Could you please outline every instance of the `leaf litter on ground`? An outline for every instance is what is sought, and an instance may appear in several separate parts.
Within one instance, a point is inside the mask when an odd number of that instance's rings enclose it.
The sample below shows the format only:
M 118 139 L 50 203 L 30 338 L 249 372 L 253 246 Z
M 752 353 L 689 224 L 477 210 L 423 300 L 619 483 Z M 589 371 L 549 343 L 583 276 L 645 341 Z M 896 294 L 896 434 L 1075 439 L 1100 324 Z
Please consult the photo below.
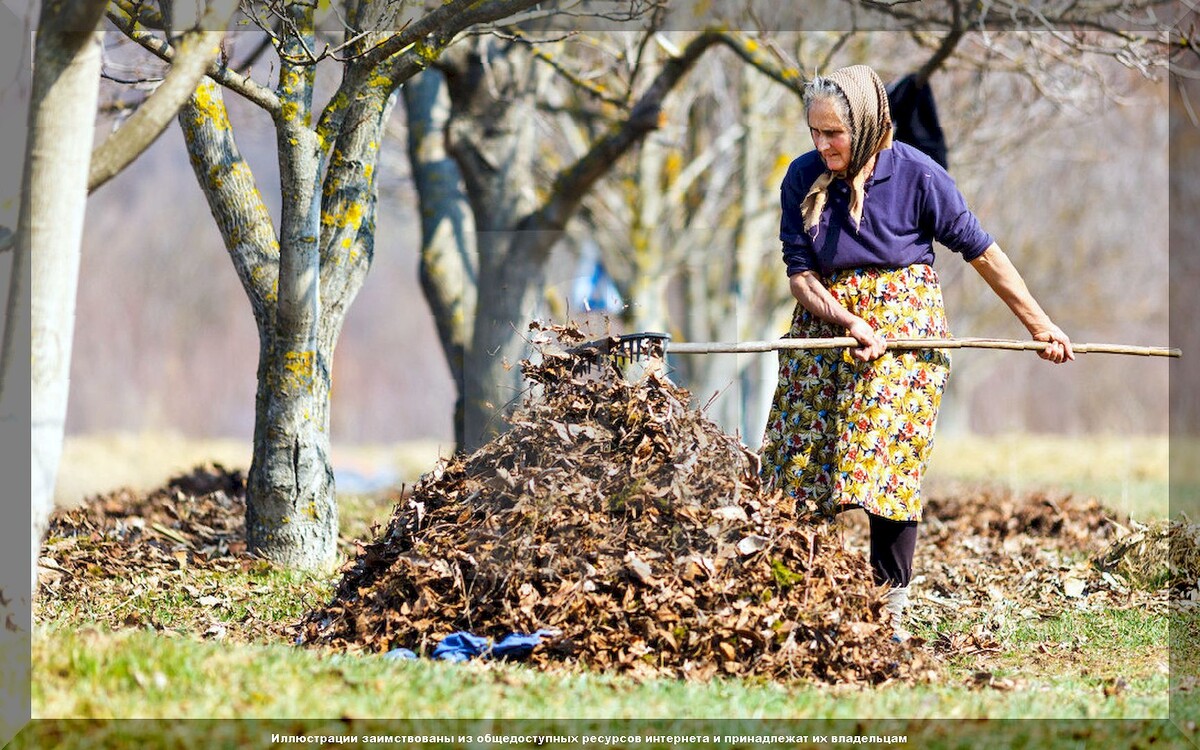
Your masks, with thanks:
M 978 486 L 955 487 L 927 500 L 912 613 L 918 621 L 973 621 L 972 629 L 939 637 L 928 649 L 894 644 L 884 623 L 881 594 L 865 562 L 865 523 L 826 521 L 760 485 L 758 456 L 690 405 L 690 395 L 655 367 L 629 379 L 601 347 L 580 346 L 584 337 L 571 327 L 536 329 L 539 358 L 521 363 L 531 393 L 509 418 L 511 428 L 474 453 L 441 461 L 410 490 L 396 492 L 389 524 L 374 540 L 344 540 L 352 554 L 330 599 L 295 623 L 256 621 L 252 611 L 237 624 L 197 615 L 191 625 L 195 636 L 302 642 L 310 646 L 373 653 L 404 647 L 428 654 L 442 637 L 461 629 L 493 637 L 548 628 L 560 634 L 533 650 L 532 663 L 547 669 L 580 668 L 695 679 L 724 675 L 859 684 L 932 679 L 947 656 L 997 651 L 1003 618 L 1052 616 L 1066 608 L 1162 607 L 1195 591 L 1199 556 L 1195 526 L 1177 521 L 1163 527 L 1171 540 L 1169 563 L 1162 563 L 1163 545 L 1145 541 L 1146 530 L 1088 498 L 1039 492 L 1018 495 Z M 190 586 L 196 574 L 258 569 L 266 564 L 247 554 L 244 538 L 245 481 L 240 472 L 208 464 L 143 495 L 127 490 L 90 498 L 80 507 L 54 513 L 39 567 L 39 610 L 60 609 L 94 596 L 97 581 L 131 596 L 146 582 L 189 589 L 196 603 L 217 609 L 228 592 Z M 1148 557 L 1136 569 L 1170 565 L 1171 576 L 1139 577 L 1128 562 L 1136 553 Z M 108 624 L 115 628 L 155 625 L 111 607 Z

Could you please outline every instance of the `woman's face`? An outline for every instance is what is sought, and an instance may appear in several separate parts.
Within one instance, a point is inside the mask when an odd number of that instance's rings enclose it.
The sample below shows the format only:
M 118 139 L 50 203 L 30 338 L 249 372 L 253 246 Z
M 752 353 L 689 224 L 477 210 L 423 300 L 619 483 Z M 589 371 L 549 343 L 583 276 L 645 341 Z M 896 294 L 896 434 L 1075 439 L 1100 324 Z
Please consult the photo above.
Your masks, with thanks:
M 811 102 L 808 113 L 808 122 L 813 142 L 827 169 L 833 172 L 839 172 L 847 169 L 850 163 L 851 145 L 851 136 L 848 126 L 843 122 L 833 101 L 828 98 L 818 98 Z

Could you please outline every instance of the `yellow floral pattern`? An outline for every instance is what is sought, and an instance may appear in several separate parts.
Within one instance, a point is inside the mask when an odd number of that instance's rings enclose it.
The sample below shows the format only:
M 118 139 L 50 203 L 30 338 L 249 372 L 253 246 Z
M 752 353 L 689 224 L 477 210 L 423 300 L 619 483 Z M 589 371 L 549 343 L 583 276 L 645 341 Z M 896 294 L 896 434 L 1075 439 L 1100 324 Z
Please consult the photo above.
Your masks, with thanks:
M 945 349 L 890 351 L 871 363 L 854 361 L 848 350 L 798 350 L 780 353 L 779 380 L 761 450 L 763 479 L 796 499 L 801 508 L 810 500 L 823 512 L 831 515 L 851 505 L 899 522 L 922 519 L 921 480 L 931 453 L 937 413 L 951 364 Z M 937 338 L 949 336 L 938 278 L 932 266 L 916 265 L 899 269 L 852 269 L 837 271 L 824 280 L 831 293 L 844 307 L 867 321 L 885 338 Z M 815 338 L 844 336 L 846 331 L 816 318 L 797 304 L 789 337 Z

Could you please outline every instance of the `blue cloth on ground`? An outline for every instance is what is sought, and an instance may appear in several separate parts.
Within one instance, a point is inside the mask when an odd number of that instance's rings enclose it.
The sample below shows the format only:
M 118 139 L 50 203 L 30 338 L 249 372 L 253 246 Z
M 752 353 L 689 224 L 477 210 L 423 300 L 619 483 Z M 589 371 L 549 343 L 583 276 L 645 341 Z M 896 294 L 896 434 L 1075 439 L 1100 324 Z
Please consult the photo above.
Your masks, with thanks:
M 447 661 L 460 662 L 475 658 L 526 659 L 542 639 L 558 635 L 556 630 L 542 629 L 530 634 L 512 633 L 493 644 L 491 639 L 463 631 L 452 633 L 441 640 L 430 655 L 434 658 Z M 417 655 L 409 649 L 397 648 L 384 654 L 385 659 L 416 659 Z

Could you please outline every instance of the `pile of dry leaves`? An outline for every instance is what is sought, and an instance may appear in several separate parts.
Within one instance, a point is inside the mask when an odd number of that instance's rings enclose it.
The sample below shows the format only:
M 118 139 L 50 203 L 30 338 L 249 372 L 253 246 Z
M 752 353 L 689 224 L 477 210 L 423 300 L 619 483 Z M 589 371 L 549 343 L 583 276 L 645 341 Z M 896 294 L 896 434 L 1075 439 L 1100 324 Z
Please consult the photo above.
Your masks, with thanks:
M 245 478 L 239 470 L 229 470 L 219 464 L 207 464 L 169 480 L 166 486 L 144 494 L 128 488 L 87 499 L 81 506 L 53 513 L 39 565 L 43 569 L 42 584 L 57 583 L 64 573 L 78 580 L 81 572 L 92 569 L 98 572 L 114 569 L 130 573 L 165 565 L 178 568 L 244 553 Z
M 582 372 L 575 357 L 545 341 L 539 363 L 523 362 L 525 376 L 541 388 L 510 418 L 512 429 L 471 455 L 454 459 L 426 475 L 397 509 L 385 532 L 348 566 L 332 603 L 309 616 L 303 633 L 307 642 L 378 652 L 404 646 L 425 653 L 444 635 L 462 629 L 498 638 L 510 633 L 552 629 L 562 634 L 533 653 L 537 663 L 703 679 L 719 673 L 869 683 L 913 675 L 920 658 L 891 642 L 889 630 L 881 626 L 881 596 L 861 555 L 848 553 L 827 525 L 799 523 L 790 502 L 761 490 L 757 456 L 688 404 L 688 395 L 654 368 L 632 383 L 603 358 Z M 572 344 L 571 331 L 553 330 Z

